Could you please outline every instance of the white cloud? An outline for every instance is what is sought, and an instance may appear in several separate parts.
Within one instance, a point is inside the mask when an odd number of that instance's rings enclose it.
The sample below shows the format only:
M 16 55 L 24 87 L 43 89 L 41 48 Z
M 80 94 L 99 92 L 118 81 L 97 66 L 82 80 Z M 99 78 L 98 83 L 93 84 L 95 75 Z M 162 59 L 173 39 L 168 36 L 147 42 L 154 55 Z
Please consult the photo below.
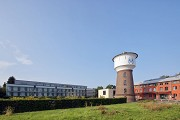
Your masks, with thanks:
M 16 63 L 9 62 L 5 61 L 0 61 L 0 69 L 5 69 L 12 66 L 16 65 Z
M 14 55 L 17 61 L 21 63 L 26 65 L 30 65 L 34 63 L 29 59 L 28 55 L 24 54 L 16 47 L 15 46 L 16 51 L 15 49 Z
M 5 48 L 6 48 L 5 44 L 3 43 L 5 42 L 0 41 L 0 47 Z
M 10 42 L 11 41 L 6 40 L 5 42 L 1 41 L 0 42 L 0 47 L 4 48 L 5 49 L 11 49 L 11 53 L 12 53 L 16 60 L 22 64 L 29 65 L 33 64 L 33 63 L 30 59 L 28 55 L 23 53 L 18 47 Z

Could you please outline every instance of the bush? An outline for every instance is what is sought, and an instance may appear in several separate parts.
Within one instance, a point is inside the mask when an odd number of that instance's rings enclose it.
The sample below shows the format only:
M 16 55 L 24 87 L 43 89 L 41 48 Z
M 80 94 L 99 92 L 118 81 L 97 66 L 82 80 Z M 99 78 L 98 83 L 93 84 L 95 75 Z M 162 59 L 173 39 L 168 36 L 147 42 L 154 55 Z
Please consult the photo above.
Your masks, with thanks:
M 36 100 L 29 98 L 29 100 L 23 99 L 25 100 L 20 99 L 16 99 L 0 100 L 0 114 L 2 114 L 6 107 L 11 106 L 13 109 L 14 107 L 14 112 L 18 113 L 19 112 L 39 111 L 44 110 L 58 109 L 73 108 L 92 106 L 105 105 L 115 104 L 126 103 L 126 98 L 118 98 L 100 99 L 95 98 L 93 99 L 58 99 L 60 100 L 56 99 L 52 100 L 46 99 L 40 99 Z
M 14 110 L 11 106 L 7 106 L 9 107 L 6 107 L 4 112 L 5 114 L 5 115 L 9 116 L 13 114 Z
M 164 109 L 168 109 L 172 107 L 173 105 L 172 104 L 162 103 L 162 104 L 154 102 L 148 102 L 144 103 L 139 103 L 140 105 L 141 106 L 146 109 L 148 109 L 152 111 L 159 111 Z

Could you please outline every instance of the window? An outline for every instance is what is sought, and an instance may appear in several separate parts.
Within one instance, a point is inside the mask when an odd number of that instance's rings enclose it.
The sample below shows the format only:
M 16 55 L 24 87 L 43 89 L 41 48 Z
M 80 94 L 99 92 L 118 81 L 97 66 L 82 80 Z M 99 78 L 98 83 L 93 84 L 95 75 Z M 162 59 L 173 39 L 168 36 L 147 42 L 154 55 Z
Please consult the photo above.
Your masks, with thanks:
M 142 89 L 140 89 L 140 92 L 142 92 Z
M 106 95 L 106 91 L 103 91 L 103 95 Z
M 163 89 L 164 88 L 160 87 L 160 91 L 163 91 Z
M 18 91 L 18 87 L 13 87 L 13 91 Z
M 165 85 L 168 85 L 168 82 L 166 82 Z
M 160 85 L 163 85 L 163 83 L 160 83 Z
M 124 72 L 123 75 L 124 78 L 128 77 L 127 76 L 126 72 Z
M 177 94 L 173 94 L 174 99 L 176 96 L 177 98 Z
M 147 92 L 146 88 L 144 88 L 144 92 Z
M 177 86 L 173 86 L 173 90 L 177 90 Z
M 152 90 L 152 88 L 149 88 L 150 93 Z
M 154 88 L 153 91 L 156 91 L 156 88 Z
M 165 87 L 165 91 L 169 90 L 168 89 L 168 87 Z
M 126 85 L 126 80 L 124 80 L 124 85 Z
M 12 91 L 12 87 L 8 87 L 8 91 Z
M 124 89 L 124 93 L 127 93 L 127 89 L 125 87 Z

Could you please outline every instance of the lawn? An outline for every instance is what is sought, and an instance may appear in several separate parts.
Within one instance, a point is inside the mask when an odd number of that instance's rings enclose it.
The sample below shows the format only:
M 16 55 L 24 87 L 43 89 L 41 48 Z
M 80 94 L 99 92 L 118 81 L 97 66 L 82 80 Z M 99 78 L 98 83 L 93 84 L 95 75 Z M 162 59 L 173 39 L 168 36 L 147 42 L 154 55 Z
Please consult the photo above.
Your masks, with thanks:
M 168 108 L 168 107 L 161 110 L 156 110 L 156 108 L 152 110 L 149 109 L 144 107 L 138 103 L 124 103 L 126 104 L 107 105 L 103 106 L 99 106 L 82 108 L 62 109 L 33 112 L 19 113 L 8 116 L 4 115 L 0 115 L 0 120 L 180 120 L 180 105 L 172 105 L 172 107 Z

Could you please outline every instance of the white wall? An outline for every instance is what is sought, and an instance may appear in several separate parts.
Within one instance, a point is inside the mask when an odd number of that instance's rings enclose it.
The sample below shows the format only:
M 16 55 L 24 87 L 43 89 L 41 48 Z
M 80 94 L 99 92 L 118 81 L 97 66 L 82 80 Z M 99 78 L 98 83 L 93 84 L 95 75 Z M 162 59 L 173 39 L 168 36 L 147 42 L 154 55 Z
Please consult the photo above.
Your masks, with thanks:
M 128 69 L 134 69 L 134 68 L 136 65 L 136 59 L 137 55 L 135 54 L 123 54 L 125 55 L 120 55 L 115 57 L 114 60 L 114 68 L 116 71 Z
M 98 90 L 98 98 L 113 98 L 114 97 L 113 93 L 114 89 L 100 89 L 102 90 Z M 105 93 L 107 94 L 103 95 L 103 91 L 107 92 Z

